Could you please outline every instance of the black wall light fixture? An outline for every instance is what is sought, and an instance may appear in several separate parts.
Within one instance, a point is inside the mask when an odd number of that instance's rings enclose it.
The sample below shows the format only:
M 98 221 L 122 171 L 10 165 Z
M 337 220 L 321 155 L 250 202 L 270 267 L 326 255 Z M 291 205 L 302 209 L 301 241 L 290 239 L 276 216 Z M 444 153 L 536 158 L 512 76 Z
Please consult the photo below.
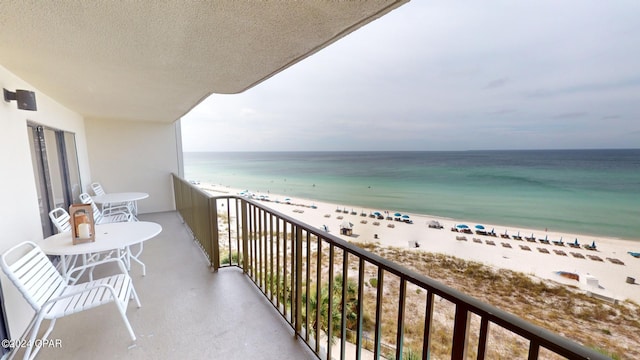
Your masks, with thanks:
M 23 90 L 16 90 L 14 93 L 6 89 L 2 89 L 4 90 L 4 99 L 7 103 L 13 100 L 16 100 L 18 109 L 25 110 L 33 111 L 37 111 L 37 108 L 35 94 L 33 91 Z

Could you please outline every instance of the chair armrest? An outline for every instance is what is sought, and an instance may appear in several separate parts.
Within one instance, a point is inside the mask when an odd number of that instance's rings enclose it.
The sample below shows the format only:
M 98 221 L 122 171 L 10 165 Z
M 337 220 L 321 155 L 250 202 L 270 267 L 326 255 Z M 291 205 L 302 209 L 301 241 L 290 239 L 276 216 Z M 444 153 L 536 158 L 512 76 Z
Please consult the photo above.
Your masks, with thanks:
M 40 307 L 41 311 L 49 305 L 51 305 L 56 302 L 62 300 L 66 298 L 72 297 L 101 287 L 107 289 L 115 300 L 119 299 L 115 290 L 111 285 L 107 284 L 96 284 L 96 285 L 82 289 L 83 290 L 73 291 L 68 293 L 48 300 Z

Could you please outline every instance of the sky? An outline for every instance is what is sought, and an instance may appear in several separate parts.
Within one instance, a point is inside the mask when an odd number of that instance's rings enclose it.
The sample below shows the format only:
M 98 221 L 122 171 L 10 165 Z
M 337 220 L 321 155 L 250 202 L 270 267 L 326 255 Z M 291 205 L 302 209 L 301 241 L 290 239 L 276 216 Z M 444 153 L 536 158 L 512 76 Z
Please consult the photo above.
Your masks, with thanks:
M 345 151 L 547 149 L 640 148 L 640 1 L 565 0 L 561 1 L 413 1 L 359 29 L 326 48 L 241 94 L 210 96 L 182 118 L 183 151 Z

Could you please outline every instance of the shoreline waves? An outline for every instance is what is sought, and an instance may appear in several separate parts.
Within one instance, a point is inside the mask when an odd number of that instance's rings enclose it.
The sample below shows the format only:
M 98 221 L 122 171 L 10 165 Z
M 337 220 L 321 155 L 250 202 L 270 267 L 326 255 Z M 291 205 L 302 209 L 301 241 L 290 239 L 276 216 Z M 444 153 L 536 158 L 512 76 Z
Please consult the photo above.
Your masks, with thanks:
M 495 268 L 509 269 L 564 284 L 578 287 L 584 291 L 611 300 L 629 299 L 640 304 L 640 289 L 637 283 L 629 283 L 630 279 L 640 279 L 640 260 L 627 253 L 640 251 L 640 242 L 593 235 L 588 235 L 485 223 L 479 224 L 474 222 L 422 214 L 401 212 L 409 217 L 411 224 L 401 221 L 370 218 L 371 213 L 389 211 L 392 217 L 397 209 L 379 209 L 327 202 L 279 194 L 254 192 L 253 199 L 262 198 L 261 204 L 299 220 L 320 230 L 327 228 L 331 234 L 352 242 L 378 242 L 381 246 L 394 247 L 451 255 L 467 260 L 476 261 Z M 246 190 L 203 182 L 199 187 L 214 196 L 226 194 L 237 195 Z M 345 221 L 351 222 L 353 226 L 353 236 L 340 235 L 340 224 Z M 488 233 L 495 229 L 495 236 L 475 233 L 475 225 L 482 225 Z M 455 232 L 450 230 L 461 224 L 467 225 L 472 233 Z M 434 220 L 442 223 L 443 229 L 430 228 L 428 224 Z M 597 246 L 595 250 L 586 249 L 593 243 Z M 580 247 L 571 246 L 577 238 Z M 519 233 L 522 239 L 512 238 Z M 500 236 L 506 231 L 509 237 Z M 290 198 L 289 203 L 284 202 L 284 198 Z M 533 234 L 536 240 L 528 239 Z M 546 237 L 548 242 L 540 241 Z
M 185 178 L 204 182 L 230 185 L 234 187 L 340 204 L 348 204 L 358 207 L 422 214 L 432 214 L 451 219 L 464 219 L 469 222 L 496 223 L 515 228 L 545 229 L 576 234 L 597 235 L 640 242 L 640 149 L 624 150 L 447 151 L 313 152 L 208 152 L 184 154 Z

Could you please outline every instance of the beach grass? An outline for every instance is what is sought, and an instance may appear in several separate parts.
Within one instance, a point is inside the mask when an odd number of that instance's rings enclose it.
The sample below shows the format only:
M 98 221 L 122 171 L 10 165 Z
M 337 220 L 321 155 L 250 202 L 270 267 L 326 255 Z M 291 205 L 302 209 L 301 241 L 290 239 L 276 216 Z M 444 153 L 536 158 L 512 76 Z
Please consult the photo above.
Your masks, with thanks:
M 413 224 L 411 230 L 403 223 L 395 229 L 377 228 L 372 223 L 361 228 L 372 233 L 351 242 L 356 246 L 399 264 L 501 309 L 614 358 L 640 358 L 640 308 L 636 302 L 627 300 L 608 303 L 588 296 L 576 285 L 562 284 L 541 276 L 539 271 L 516 271 L 494 265 L 491 261 L 479 262 L 437 252 L 426 251 L 433 243 L 426 243 L 429 239 L 419 238 L 423 246 L 419 249 L 407 248 L 405 239 L 395 242 L 405 247 L 389 245 L 390 234 L 399 239 L 409 237 L 411 231 L 423 231 Z M 364 281 L 363 331 L 370 337 L 362 343 L 365 348 L 372 350 L 373 325 L 377 287 L 383 284 L 385 297 L 382 306 L 382 350 L 386 358 L 395 353 L 399 284 L 399 280 L 386 273 L 382 282 L 378 280 L 377 268 L 365 262 Z M 328 243 L 312 235 L 304 246 L 304 288 L 305 304 L 309 300 L 309 310 L 305 307 L 305 328 L 308 333 L 314 333 L 316 328 L 315 317 L 318 271 L 321 284 L 327 285 L 329 272 Z M 403 351 L 422 354 L 423 323 L 414 319 L 423 319 L 424 314 L 426 291 L 410 284 L 406 292 L 406 309 L 404 334 Z M 438 298 L 433 320 L 431 358 L 450 357 L 453 319 L 455 312 L 453 304 Z M 487 358 L 505 359 L 525 357 L 528 342 L 497 326 L 491 326 Z M 477 348 L 479 321 L 471 318 L 469 355 Z M 455 242 L 451 243 L 475 249 L 488 256 L 497 251 L 481 243 Z M 348 270 L 348 281 L 358 281 L 358 259 L 349 255 Z M 342 276 L 343 251 L 335 248 L 333 276 Z M 353 341 L 355 327 L 353 311 L 345 314 L 349 324 L 345 336 Z M 522 259 L 535 258 L 537 252 L 524 252 L 517 247 L 503 251 L 508 255 L 522 251 Z M 440 244 L 447 241 L 447 230 L 430 230 Z M 291 232 L 281 232 L 278 237 L 287 239 L 286 244 L 281 243 L 280 250 L 293 245 Z M 280 297 L 280 303 L 290 310 L 290 288 L 287 298 Z M 328 210 L 317 210 L 318 225 L 326 221 L 323 216 Z M 313 212 L 309 211 L 303 215 L 306 222 L 315 223 Z M 255 269 L 256 274 L 266 273 L 270 279 L 269 269 Z M 340 322 L 343 314 L 333 314 L 335 324 Z M 315 263 L 318 249 L 322 252 L 319 266 Z M 280 204 L 281 212 L 291 211 L 287 206 Z M 221 233 L 221 244 L 228 242 L 224 238 L 227 234 Z M 540 255 L 551 260 L 557 255 Z M 285 254 L 287 264 L 291 264 L 290 256 Z M 557 358 L 546 352 L 544 358 Z M 320 329 L 326 336 L 326 329 L 320 324 Z M 589 259 L 578 260 L 590 265 Z M 306 311 L 310 312 L 307 326 Z M 269 236 L 262 230 L 261 237 Z

